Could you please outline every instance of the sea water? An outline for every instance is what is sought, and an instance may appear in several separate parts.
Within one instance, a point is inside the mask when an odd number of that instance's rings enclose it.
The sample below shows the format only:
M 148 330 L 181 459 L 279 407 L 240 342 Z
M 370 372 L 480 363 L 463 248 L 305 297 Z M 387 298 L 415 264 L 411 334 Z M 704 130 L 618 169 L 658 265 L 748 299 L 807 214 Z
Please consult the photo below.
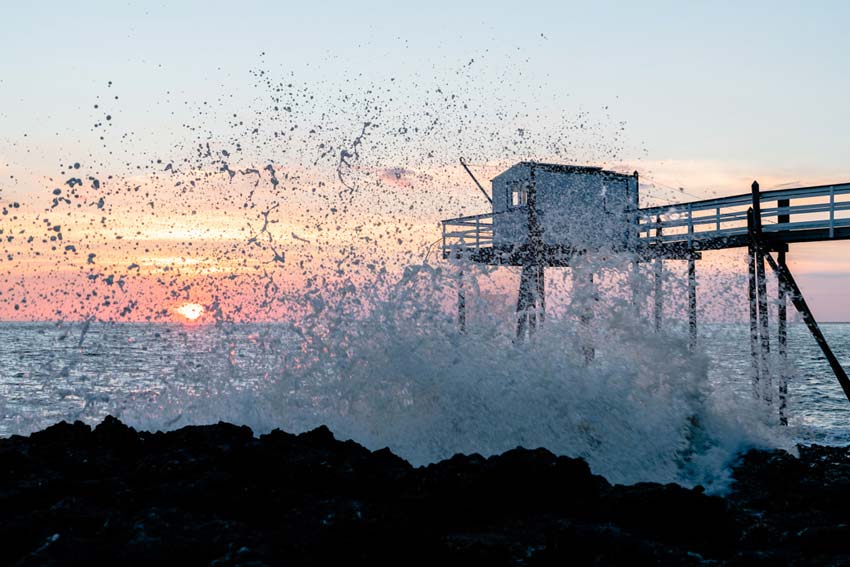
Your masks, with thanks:
M 652 338 L 626 348 L 629 358 L 599 351 L 597 360 L 586 367 L 567 348 L 568 336 L 543 328 L 533 340 L 519 345 L 485 332 L 455 333 L 452 320 L 443 318 L 440 332 L 399 333 L 392 321 L 381 322 L 387 329 L 369 328 L 375 321 L 359 321 L 363 333 L 346 337 L 345 352 L 330 352 L 330 342 L 305 347 L 305 335 L 287 324 L 54 323 L 0 322 L 0 434 L 28 433 L 58 421 L 79 419 L 94 423 L 111 413 L 140 428 L 155 430 L 225 420 L 248 424 L 259 433 L 278 427 L 298 432 L 326 423 L 342 438 L 352 438 L 374 449 L 387 446 L 418 465 L 463 452 L 495 453 L 517 446 L 546 447 L 557 453 L 585 457 L 595 471 L 618 483 L 647 480 L 701 483 L 720 491 L 728 482 L 728 467 L 738 452 L 752 446 L 793 446 L 795 442 L 849 443 L 850 431 L 846 419 L 850 406 L 806 327 L 795 323 L 788 327 L 789 427 L 775 425 L 775 409 L 753 401 L 746 324 L 702 324 L 697 356 L 688 356 L 681 337 Z M 823 330 L 843 364 L 850 364 L 850 324 L 825 324 Z M 569 327 L 555 320 L 546 327 Z

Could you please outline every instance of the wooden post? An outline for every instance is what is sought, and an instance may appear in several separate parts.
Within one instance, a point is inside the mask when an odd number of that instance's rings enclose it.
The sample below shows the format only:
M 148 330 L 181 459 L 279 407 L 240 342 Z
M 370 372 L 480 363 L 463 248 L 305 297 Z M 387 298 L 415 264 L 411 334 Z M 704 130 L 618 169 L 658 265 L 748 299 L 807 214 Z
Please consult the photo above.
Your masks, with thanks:
M 516 336 L 517 340 L 523 340 L 527 333 L 529 325 L 529 311 L 533 303 L 533 279 L 534 281 L 532 266 L 525 264 L 522 267 L 516 311 L 517 311 L 517 325 Z
M 785 224 L 790 222 L 790 214 L 787 212 L 783 213 L 779 213 L 777 216 L 777 224 Z M 777 208 L 779 209 L 788 208 L 790 204 L 790 199 L 779 199 L 777 202 Z
M 771 267 L 783 282 L 790 293 L 792 302 L 802 317 L 830 365 L 846 396 L 850 401 L 850 380 L 831 349 L 822 333 L 797 284 L 787 266 L 778 265 L 768 253 L 766 258 Z
M 461 269 L 458 276 L 458 284 L 457 319 L 459 331 L 461 333 L 465 333 L 466 327 L 466 301 L 464 285 L 464 273 Z
M 630 274 L 631 282 L 631 301 L 635 316 L 640 318 L 641 308 L 641 303 L 639 297 L 640 274 L 639 271 L 639 263 L 636 258 L 631 261 L 631 270 Z
M 751 367 L 751 378 L 753 395 L 756 399 L 760 398 L 760 359 L 758 351 L 758 333 L 757 310 L 756 283 L 755 254 L 755 242 L 753 216 L 753 211 L 751 207 L 747 212 L 748 230 L 749 237 L 748 250 L 748 286 L 750 337 Z
M 663 308 L 662 285 L 663 287 L 663 263 L 661 251 L 663 236 L 661 220 L 660 216 L 656 216 L 656 232 L 655 230 L 656 243 L 655 249 L 656 257 L 654 261 L 654 321 L 656 333 L 660 331 L 662 322 Z
M 688 303 L 689 325 L 689 347 L 691 351 L 695 350 L 697 343 L 697 309 L 696 286 L 695 259 L 695 255 L 692 250 L 688 256 Z
M 540 223 L 536 203 L 536 171 L 533 165 L 530 172 L 531 179 L 527 189 L 527 227 L 528 231 L 527 250 L 523 261 L 517 309 L 518 316 L 517 327 L 517 340 L 523 340 L 527 328 L 529 334 L 537 328 L 538 314 L 541 324 L 545 317 L 544 245 L 543 236 L 543 229 Z
M 580 321 L 581 325 L 584 329 L 583 334 L 584 337 L 589 337 L 590 333 L 590 324 L 593 318 L 593 310 L 596 300 L 597 300 L 593 273 L 591 272 L 588 278 L 588 294 L 586 294 L 586 304 L 580 317 Z M 595 359 L 595 351 L 594 347 L 586 343 L 582 347 L 585 364 L 588 365 Z
M 536 293 L 538 318 L 541 325 L 545 322 L 545 266 L 541 261 L 541 264 L 537 266 L 536 281 Z
M 778 391 L 779 395 L 779 417 L 781 425 L 787 425 L 787 389 L 788 385 L 787 362 L 787 331 L 786 327 L 787 311 L 787 299 L 786 286 L 782 278 L 777 278 L 778 294 L 778 306 L 777 321 L 778 343 L 780 362 Z M 778 263 L 783 269 L 787 270 L 786 261 L 786 253 L 783 249 L 778 252 Z
M 779 396 L 779 417 L 781 425 L 788 425 L 787 406 L 788 377 L 787 358 L 787 288 L 782 277 L 777 277 L 778 304 L 777 313 L 777 336 L 780 361 L 778 392 Z M 781 248 L 778 253 L 778 264 L 782 269 L 787 271 L 785 248 Z M 790 222 L 790 215 L 786 212 L 778 214 L 777 219 L 778 224 L 786 224 Z M 790 199 L 779 199 L 776 206 L 780 209 L 789 207 Z
M 632 198 L 631 206 L 634 211 L 630 219 L 629 244 L 629 251 L 632 256 L 630 273 L 631 301 L 635 317 L 640 318 L 641 310 L 641 300 L 639 292 L 640 280 L 640 271 L 638 255 L 638 248 L 640 244 L 640 215 L 638 211 L 639 205 L 638 194 L 639 196 L 639 175 L 638 171 L 634 171 L 633 176 L 635 180 L 635 192 Z
M 756 277 L 758 300 L 759 330 L 761 350 L 760 352 L 763 383 L 762 392 L 764 400 L 768 403 L 772 403 L 772 382 L 769 364 L 770 341 L 769 334 L 768 301 L 766 286 L 764 247 L 762 240 L 762 231 L 760 205 L 760 194 L 758 181 L 754 181 L 752 185 L 753 205 L 753 215 L 755 239 L 756 263 Z
M 692 352 L 696 349 L 697 341 L 697 310 L 696 287 L 696 277 L 695 266 L 696 256 L 694 250 L 693 238 L 694 234 L 693 215 L 690 204 L 688 207 L 688 310 L 689 320 L 689 348 Z

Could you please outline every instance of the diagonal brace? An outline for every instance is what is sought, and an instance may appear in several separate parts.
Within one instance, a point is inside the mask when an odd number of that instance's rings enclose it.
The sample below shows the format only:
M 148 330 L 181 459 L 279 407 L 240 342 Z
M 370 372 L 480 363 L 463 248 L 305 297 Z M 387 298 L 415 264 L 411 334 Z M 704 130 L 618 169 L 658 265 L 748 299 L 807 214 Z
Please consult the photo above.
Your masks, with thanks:
M 850 401 L 850 380 L 831 349 L 821 331 L 798 286 L 787 266 L 777 264 L 769 253 L 764 255 L 771 268 L 776 272 L 777 276 L 790 292 L 791 298 L 795 307 L 801 314 L 803 319 L 830 365 L 846 396 Z

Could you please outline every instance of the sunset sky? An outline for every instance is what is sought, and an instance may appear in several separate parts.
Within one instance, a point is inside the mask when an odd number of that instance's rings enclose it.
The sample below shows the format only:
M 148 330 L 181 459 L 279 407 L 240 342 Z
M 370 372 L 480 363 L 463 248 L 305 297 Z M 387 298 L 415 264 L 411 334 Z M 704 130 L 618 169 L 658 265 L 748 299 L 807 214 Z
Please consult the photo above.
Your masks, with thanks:
M 4 30 L 0 40 L 0 227 L 4 241 L 0 263 L 0 319 L 103 318 L 168 320 L 186 302 L 221 309 L 234 319 L 283 317 L 288 308 L 276 297 L 302 292 L 343 271 L 366 277 L 421 260 L 439 233 L 439 219 L 487 211 L 487 205 L 458 167 L 457 158 L 464 155 L 484 180 L 521 159 L 591 164 L 642 175 L 642 205 L 745 193 L 754 178 L 766 189 L 850 181 L 850 39 L 848 2 L 427 2 L 401 6 L 398 2 L 248 2 L 196 1 L 11 3 L 4 7 Z M 793 246 L 789 262 L 818 318 L 850 321 L 850 243 Z M 719 273 L 744 272 L 731 252 L 713 264 Z

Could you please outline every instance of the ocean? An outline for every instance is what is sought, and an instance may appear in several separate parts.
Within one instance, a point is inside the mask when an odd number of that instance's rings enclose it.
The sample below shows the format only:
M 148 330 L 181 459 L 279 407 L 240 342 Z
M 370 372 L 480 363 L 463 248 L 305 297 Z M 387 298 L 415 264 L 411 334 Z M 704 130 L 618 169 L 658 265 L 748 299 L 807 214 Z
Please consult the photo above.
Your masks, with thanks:
M 9 322 L 0 324 L 0 435 L 25 434 L 61 420 L 81 420 L 94 424 L 110 413 L 141 429 L 173 429 L 184 425 L 225 420 L 250 425 L 259 434 L 276 427 L 298 432 L 326 423 L 342 438 L 349 437 L 373 449 L 387 446 L 418 465 L 463 452 L 495 453 L 517 445 L 546 447 L 555 452 L 585 457 L 596 471 L 616 481 L 669 480 L 724 489 L 729 463 L 741 449 L 769 444 L 792 449 L 795 443 L 850 444 L 849 405 L 808 330 L 801 324 L 788 325 L 789 427 L 776 425 L 776 409 L 752 400 L 749 365 L 748 327 L 740 324 L 710 324 L 701 326 L 699 353 L 683 359 L 681 341 L 676 336 L 623 365 L 604 355 L 592 367 L 570 366 L 556 354 L 564 349 L 514 352 L 501 360 L 473 346 L 483 338 L 449 337 L 444 344 L 419 334 L 410 342 L 380 337 L 366 348 L 349 338 L 344 356 L 282 324 L 179 325 L 175 324 Z M 823 324 L 823 330 L 843 364 L 850 364 L 850 323 Z M 702 424 L 696 442 L 688 424 L 695 413 Z M 692 367 L 698 368 L 688 380 L 676 381 Z

